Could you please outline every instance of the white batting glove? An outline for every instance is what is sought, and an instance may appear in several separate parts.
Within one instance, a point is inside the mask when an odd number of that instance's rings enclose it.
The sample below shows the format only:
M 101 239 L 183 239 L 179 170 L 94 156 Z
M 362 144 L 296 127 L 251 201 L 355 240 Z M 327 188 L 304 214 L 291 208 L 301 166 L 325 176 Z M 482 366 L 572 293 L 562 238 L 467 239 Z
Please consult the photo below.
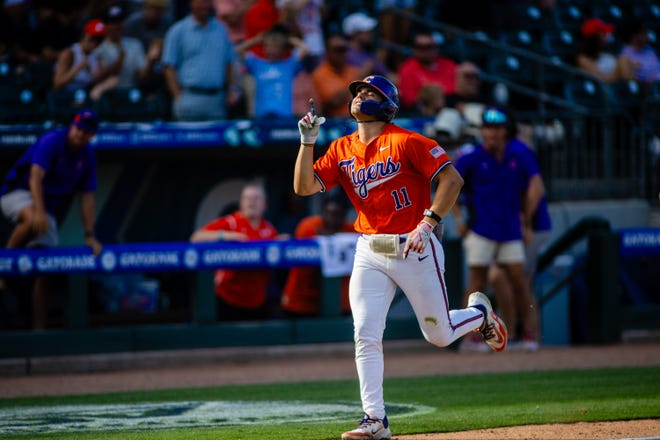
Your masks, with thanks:
M 325 117 L 314 115 L 310 112 L 303 117 L 298 121 L 298 125 L 299 131 L 301 135 L 301 143 L 306 144 L 314 144 L 318 138 L 319 128 L 326 121 Z
M 410 232 L 407 237 L 403 252 L 403 257 L 406 258 L 410 250 L 418 253 L 422 253 L 430 240 L 430 235 L 434 228 L 431 224 L 424 220 L 421 220 L 413 231 Z

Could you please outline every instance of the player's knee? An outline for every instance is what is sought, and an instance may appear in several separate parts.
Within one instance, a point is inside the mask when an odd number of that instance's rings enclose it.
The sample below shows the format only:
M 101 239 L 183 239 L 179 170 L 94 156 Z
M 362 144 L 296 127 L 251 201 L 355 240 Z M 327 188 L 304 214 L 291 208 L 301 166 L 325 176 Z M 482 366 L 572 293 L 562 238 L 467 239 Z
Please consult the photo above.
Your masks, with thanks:
M 423 335 L 428 342 L 434 345 L 442 348 L 449 346 L 453 341 L 448 333 L 437 330 L 433 331 L 423 331 Z

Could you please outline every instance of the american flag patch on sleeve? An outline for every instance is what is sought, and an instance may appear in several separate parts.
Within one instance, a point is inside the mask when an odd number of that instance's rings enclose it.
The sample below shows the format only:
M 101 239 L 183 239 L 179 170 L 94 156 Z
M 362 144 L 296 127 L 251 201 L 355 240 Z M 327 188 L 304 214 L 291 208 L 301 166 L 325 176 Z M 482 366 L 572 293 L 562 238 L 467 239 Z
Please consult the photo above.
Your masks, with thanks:
M 439 145 L 430 150 L 430 154 L 435 158 L 438 158 L 443 155 L 446 154 L 445 150 L 440 146 Z

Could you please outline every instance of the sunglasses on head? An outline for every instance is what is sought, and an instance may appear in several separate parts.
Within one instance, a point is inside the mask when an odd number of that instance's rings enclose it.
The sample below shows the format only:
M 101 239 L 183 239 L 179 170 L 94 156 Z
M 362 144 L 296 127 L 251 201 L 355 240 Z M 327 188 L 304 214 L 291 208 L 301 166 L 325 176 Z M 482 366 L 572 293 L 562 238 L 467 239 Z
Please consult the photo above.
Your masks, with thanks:
M 507 115 L 503 111 L 493 108 L 489 108 L 491 109 L 487 109 L 483 112 L 482 119 L 482 123 L 485 125 L 505 125 L 508 121 Z

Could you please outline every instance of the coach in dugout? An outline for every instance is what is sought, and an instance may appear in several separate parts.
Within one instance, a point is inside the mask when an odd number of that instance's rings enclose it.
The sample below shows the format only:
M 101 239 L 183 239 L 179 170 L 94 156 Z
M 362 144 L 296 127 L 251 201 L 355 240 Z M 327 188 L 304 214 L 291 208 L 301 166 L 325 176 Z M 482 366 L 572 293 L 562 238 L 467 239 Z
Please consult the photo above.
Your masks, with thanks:
M 80 193 L 80 211 L 84 234 L 85 245 L 91 247 L 96 256 L 100 253 L 102 246 L 94 236 L 95 214 L 95 191 L 97 186 L 96 163 L 94 153 L 89 143 L 99 127 L 99 117 L 91 110 L 84 109 L 78 112 L 67 129 L 56 129 L 41 136 L 15 163 L 2 184 L 0 202 L 3 215 L 15 225 L 6 244 L 6 248 L 35 247 L 49 247 L 58 245 L 58 223 L 64 218 L 75 195 Z M 37 277 L 33 289 L 32 329 L 42 329 L 46 327 L 48 310 L 48 280 L 44 277 Z

